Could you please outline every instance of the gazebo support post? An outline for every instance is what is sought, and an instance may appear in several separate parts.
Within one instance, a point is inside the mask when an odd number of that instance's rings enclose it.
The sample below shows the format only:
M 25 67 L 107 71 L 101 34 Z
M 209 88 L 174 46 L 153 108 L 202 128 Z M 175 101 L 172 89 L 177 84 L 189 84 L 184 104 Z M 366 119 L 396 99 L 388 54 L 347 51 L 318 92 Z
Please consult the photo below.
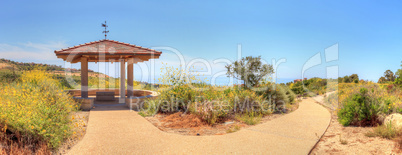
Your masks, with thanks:
M 127 98 L 129 98 L 133 96 L 133 79 L 134 75 L 133 74 L 133 70 L 134 58 L 129 58 L 127 62 Z
M 84 98 L 88 98 L 88 58 L 86 57 L 81 57 L 81 97 Z
M 121 68 L 120 81 L 120 103 L 126 102 L 125 101 L 125 93 L 126 95 L 125 91 L 126 93 L 125 88 L 125 82 L 126 84 L 125 77 L 126 77 L 125 72 L 125 60 L 123 59 L 118 60 L 120 61 L 120 66 L 121 64 L 120 70 Z

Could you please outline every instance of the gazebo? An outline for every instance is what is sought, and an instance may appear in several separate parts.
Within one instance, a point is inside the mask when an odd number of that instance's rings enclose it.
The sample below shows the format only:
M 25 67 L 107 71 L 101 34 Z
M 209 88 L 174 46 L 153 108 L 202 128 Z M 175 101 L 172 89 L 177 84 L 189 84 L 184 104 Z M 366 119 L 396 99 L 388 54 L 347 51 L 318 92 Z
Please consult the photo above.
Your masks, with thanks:
M 150 59 L 158 59 L 162 52 L 147 48 L 117 41 L 106 39 L 102 40 L 86 43 L 64 49 L 54 51 L 57 57 L 62 59 L 66 62 L 75 63 L 81 62 L 81 98 L 88 98 L 88 62 L 120 62 L 120 98 L 122 99 L 126 97 L 125 94 L 126 90 L 125 85 L 126 71 L 125 64 L 127 61 L 127 99 L 133 96 L 133 80 L 134 75 L 133 64 L 140 62 L 147 61 Z

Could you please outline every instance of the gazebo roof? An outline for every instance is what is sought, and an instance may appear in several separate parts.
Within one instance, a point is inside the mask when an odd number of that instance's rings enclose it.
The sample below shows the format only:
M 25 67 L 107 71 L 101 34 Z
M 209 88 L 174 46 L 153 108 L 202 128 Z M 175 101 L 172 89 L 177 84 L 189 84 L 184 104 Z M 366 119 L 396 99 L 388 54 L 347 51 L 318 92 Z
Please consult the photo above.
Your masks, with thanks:
M 134 63 L 145 61 L 152 59 L 158 59 L 162 52 L 147 48 L 117 41 L 105 39 L 88 43 L 82 44 L 64 49 L 54 51 L 57 57 L 61 58 L 65 61 L 69 62 L 74 63 L 80 62 L 81 57 L 87 57 L 89 62 L 116 62 L 120 59 L 134 58 Z

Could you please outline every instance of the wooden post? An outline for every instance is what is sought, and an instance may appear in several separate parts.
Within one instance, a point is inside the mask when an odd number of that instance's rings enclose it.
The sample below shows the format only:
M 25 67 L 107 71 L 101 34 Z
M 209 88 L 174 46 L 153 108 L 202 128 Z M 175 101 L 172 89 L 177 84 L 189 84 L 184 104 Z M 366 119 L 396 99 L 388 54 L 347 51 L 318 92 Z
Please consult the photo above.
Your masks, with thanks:
M 86 57 L 81 57 L 81 97 L 84 98 L 88 98 L 88 58 Z
M 123 59 L 118 60 L 120 61 L 121 68 L 120 81 L 120 97 L 121 101 L 125 101 L 125 82 L 126 84 L 125 79 L 125 60 Z
M 133 70 L 134 58 L 129 58 L 127 62 L 127 88 L 128 86 L 127 91 L 127 96 L 129 99 L 132 95 L 133 96 Z

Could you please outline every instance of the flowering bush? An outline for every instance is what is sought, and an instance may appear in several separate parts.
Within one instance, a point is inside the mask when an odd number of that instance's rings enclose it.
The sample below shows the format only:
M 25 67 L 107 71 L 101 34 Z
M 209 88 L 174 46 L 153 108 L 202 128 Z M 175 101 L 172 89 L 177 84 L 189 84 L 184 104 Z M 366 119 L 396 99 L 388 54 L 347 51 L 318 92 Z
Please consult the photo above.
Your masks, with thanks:
M 338 119 L 341 124 L 345 126 L 351 125 L 364 126 L 371 125 L 375 125 L 379 123 L 378 116 L 379 118 L 381 108 L 382 108 L 377 99 L 369 94 L 367 88 L 361 88 L 359 93 L 355 94 L 348 98 L 342 106 L 338 113 Z
M 36 69 L 29 71 L 25 71 L 21 74 L 20 81 L 13 83 L 0 85 L 0 123 L 4 125 L 2 131 L 18 132 L 27 138 L 38 138 L 47 142 L 49 147 L 53 148 L 57 148 L 63 141 L 67 137 L 71 134 L 71 127 L 69 116 L 71 112 L 77 110 L 77 106 L 70 96 L 62 90 L 60 84 L 43 70 Z
M 367 126 L 373 126 L 381 123 L 381 119 L 386 115 L 397 112 L 400 113 L 402 112 L 402 99 L 400 95 L 400 91 L 389 91 L 388 85 L 372 83 L 373 82 L 361 82 L 357 84 L 351 83 L 343 83 L 339 85 L 339 94 L 332 94 L 325 100 L 335 106 L 339 100 L 340 105 L 338 108 L 338 115 L 340 123 L 346 126 L 348 125 Z M 338 95 L 338 99 L 334 96 Z
M 194 75 L 182 70 L 176 69 L 172 67 L 166 67 L 162 69 L 163 76 L 159 80 L 162 84 L 159 90 L 160 94 L 157 99 L 148 100 L 144 103 L 143 110 L 140 114 L 144 115 L 151 115 L 159 112 L 163 113 L 184 112 L 189 112 L 197 115 L 211 125 L 224 120 L 229 117 L 241 114 L 253 116 L 259 116 L 269 114 L 273 112 L 275 107 L 274 103 L 283 100 L 286 102 L 294 101 L 295 96 L 290 90 L 286 90 L 282 87 L 279 88 L 283 94 L 282 97 L 278 97 L 273 100 L 268 99 L 264 92 L 258 93 L 252 90 L 239 87 L 211 86 L 204 83 Z M 271 96 L 277 96 L 277 94 L 271 94 Z M 271 90 L 275 92 L 279 90 Z

